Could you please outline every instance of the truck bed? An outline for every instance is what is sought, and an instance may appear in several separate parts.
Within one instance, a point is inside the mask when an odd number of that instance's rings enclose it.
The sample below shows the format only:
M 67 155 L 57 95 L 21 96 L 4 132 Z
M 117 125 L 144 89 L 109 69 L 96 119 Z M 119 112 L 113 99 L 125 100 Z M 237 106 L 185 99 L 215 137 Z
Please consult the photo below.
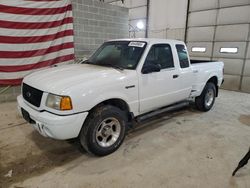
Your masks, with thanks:
M 193 64 L 204 63 L 208 63 L 215 62 L 217 61 L 205 60 L 192 60 L 191 58 L 190 63 Z

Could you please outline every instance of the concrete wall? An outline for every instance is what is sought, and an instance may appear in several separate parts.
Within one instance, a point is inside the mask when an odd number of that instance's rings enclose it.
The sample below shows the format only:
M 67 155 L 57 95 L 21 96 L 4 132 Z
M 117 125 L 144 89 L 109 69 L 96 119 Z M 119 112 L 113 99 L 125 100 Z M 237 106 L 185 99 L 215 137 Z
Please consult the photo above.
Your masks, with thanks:
M 187 0 L 151 0 L 150 2 L 149 17 L 149 37 L 175 39 L 184 40 L 185 30 L 186 19 L 187 5 Z
M 127 38 L 129 35 L 128 29 L 129 31 L 128 22 L 129 18 L 128 13 L 128 9 L 123 7 L 116 6 L 98 1 L 99 0 L 72 0 L 73 7 L 74 27 L 74 31 L 75 51 L 76 57 L 88 56 L 95 50 L 105 41 L 109 39 L 122 38 Z
M 76 57 L 87 57 L 101 44 L 105 41 L 110 39 L 119 38 L 125 38 L 129 37 L 129 32 L 128 22 L 129 18 L 128 13 L 128 9 L 126 8 L 112 5 L 101 2 L 98 0 L 72 0 L 73 9 L 74 25 L 74 35 L 75 53 Z M 2 102 L 16 100 L 16 96 L 20 94 L 20 86 L 16 87 L 11 87 L 3 93 L 0 93 L 0 103 Z M 0 86 L 0 91 L 5 88 Z
M 187 43 L 191 57 L 198 59 L 222 60 L 225 64 L 225 83 L 223 84 L 223 88 L 233 90 L 240 90 L 246 92 L 250 92 L 250 47 L 249 43 L 250 35 L 250 0 L 241 0 L 237 1 L 231 0 L 190 0 L 190 6 L 188 18 Z M 223 46 L 229 48 L 233 47 L 238 49 L 238 53 L 221 53 L 220 50 Z M 206 52 L 192 52 L 192 47 L 206 47 Z

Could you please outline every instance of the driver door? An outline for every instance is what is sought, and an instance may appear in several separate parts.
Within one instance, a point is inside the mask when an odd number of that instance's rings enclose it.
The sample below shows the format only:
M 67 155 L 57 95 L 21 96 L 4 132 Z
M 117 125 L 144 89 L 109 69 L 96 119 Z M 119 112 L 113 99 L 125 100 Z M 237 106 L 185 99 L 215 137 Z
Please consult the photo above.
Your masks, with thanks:
M 178 92 L 178 84 L 179 78 L 178 80 L 179 71 L 175 68 L 171 46 L 168 44 L 154 44 L 151 48 L 147 56 L 143 66 L 142 71 L 143 73 L 143 68 L 150 64 L 155 64 L 161 67 L 160 72 L 154 72 L 143 74 L 142 72 L 139 78 L 139 82 L 140 89 L 139 93 L 140 105 L 140 114 L 148 112 L 153 110 L 173 103 L 179 100 L 177 96 L 176 97 L 176 92 Z

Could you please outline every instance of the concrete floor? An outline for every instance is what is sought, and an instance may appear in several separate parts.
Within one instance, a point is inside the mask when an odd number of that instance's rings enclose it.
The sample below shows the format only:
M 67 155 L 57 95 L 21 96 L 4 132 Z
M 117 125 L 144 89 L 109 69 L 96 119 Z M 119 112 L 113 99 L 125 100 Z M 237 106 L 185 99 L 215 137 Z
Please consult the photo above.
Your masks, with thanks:
M 109 156 L 97 158 L 79 150 L 77 144 L 73 141 L 57 141 L 42 137 L 36 132 L 17 115 L 15 102 L 0 104 L 0 187 L 58 187 L 62 188 L 73 187 L 95 188 L 104 187 L 133 187 L 196 188 L 228 188 L 233 187 L 250 188 L 250 164 L 240 171 L 233 179 L 231 173 L 241 158 L 247 151 L 250 145 L 250 95 L 248 94 L 226 91 L 222 90 L 213 109 L 209 112 L 203 113 L 197 111 L 191 107 L 188 107 L 173 113 L 166 113 L 139 125 L 136 129 L 129 133 L 120 149 Z

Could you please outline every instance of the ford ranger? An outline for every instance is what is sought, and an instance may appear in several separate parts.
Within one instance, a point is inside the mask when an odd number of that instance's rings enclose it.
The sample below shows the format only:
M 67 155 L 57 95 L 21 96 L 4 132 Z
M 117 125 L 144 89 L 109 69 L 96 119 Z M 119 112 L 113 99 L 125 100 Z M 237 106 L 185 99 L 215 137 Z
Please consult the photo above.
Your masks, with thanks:
M 105 42 L 89 59 L 79 64 L 66 65 L 50 68 L 33 73 L 25 77 L 22 84 L 22 94 L 17 98 L 18 104 L 18 109 L 26 121 L 28 121 L 42 136 L 63 140 L 74 138 L 78 138 L 82 146 L 89 152 L 99 156 L 107 155 L 117 150 L 124 140 L 127 125 L 132 121 L 137 120 L 145 115 L 180 103 L 186 101 L 194 100 L 197 108 L 202 111 L 209 111 L 212 107 L 218 94 L 218 89 L 221 85 L 223 81 L 223 70 L 224 64 L 221 62 L 215 62 L 190 60 L 185 44 L 181 41 L 162 39 L 119 39 Z

